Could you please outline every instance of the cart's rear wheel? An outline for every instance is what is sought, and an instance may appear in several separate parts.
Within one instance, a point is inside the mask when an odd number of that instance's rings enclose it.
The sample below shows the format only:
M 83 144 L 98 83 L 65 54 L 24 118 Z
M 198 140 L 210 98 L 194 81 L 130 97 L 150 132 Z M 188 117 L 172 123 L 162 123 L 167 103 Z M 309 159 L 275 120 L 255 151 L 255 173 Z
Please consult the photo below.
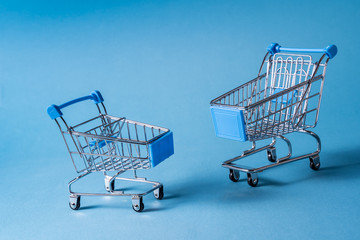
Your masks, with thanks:
M 133 210 L 137 212 L 142 212 L 144 210 L 144 206 L 142 197 L 140 197 L 136 203 L 133 203 L 132 206 Z
M 154 197 L 159 200 L 163 199 L 164 195 L 163 186 L 161 186 L 161 187 L 155 190 L 154 190 L 153 194 L 154 192 Z
M 267 149 L 267 153 L 268 159 L 270 162 L 276 162 L 277 157 L 276 153 L 276 149 L 275 147 L 271 147 Z
M 105 187 L 106 191 L 111 192 L 115 190 L 115 180 L 111 181 L 113 182 L 108 182 L 106 178 L 105 180 Z
M 133 210 L 137 212 L 142 212 L 144 208 L 144 204 L 142 202 L 139 206 L 135 205 L 132 206 Z
M 70 196 L 69 207 L 73 210 L 78 210 L 80 207 L 80 196 Z
M 234 182 L 238 182 L 240 178 L 240 174 L 238 170 L 236 170 L 230 169 L 229 174 L 229 179 Z
M 316 171 L 317 170 L 320 168 L 320 159 L 319 155 L 314 156 L 309 158 L 310 162 L 310 168 Z
M 111 191 L 114 191 L 115 189 L 115 180 L 111 182 L 110 185 Z
M 249 173 L 247 175 L 247 181 L 250 186 L 255 187 L 257 186 L 258 182 L 258 177 Z

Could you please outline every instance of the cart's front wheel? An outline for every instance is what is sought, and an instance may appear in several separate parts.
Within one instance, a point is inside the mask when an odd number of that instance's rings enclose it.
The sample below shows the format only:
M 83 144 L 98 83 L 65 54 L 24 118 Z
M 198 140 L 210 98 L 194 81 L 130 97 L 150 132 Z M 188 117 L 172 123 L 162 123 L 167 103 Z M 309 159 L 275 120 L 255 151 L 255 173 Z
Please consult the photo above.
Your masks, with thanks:
M 257 186 L 258 182 L 258 177 L 254 174 L 252 174 L 248 173 L 247 176 L 247 181 L 250 186 L 255 187 Z
M 78 210 L 80 207 L 80 196 L 70 196 L 69 207 L 73 210 Z
M 115 189 L 115 180 L 111 182 L 110 185 L 110 191 L 114 191 Z
M 238 182 L 240 178 L 240 174 L 238 170 L 236 170 L 230 169 L 229 174 L 229 179 L 234 182 Z
M 106 179 L 105 180 L 105 187 L 106 191 L 110 192 L 114 191 L 115 187 L 115 180 L 114 180 L 110 182 Z
M 276 153 L 276 149 L 275 147 L 271 147 L 267 149 L 267 153 L 268 159 L 270 162 L 276 162 L 277 157 Z
M 134 199 L 133 200 L 132 207 L 134 211 L 138 212 L 142 212 L 144 210 L 144 206 L 142 197 Z
M 163 186 L 160 187 L 152 192 L 154 193 L 154 197 L 159 200 L 163 199 L 164 195 Z
M 142 212 L 144 208 L 144 204 L 142 202 L 139 206 L 137 205 L 133 205 L 132 207 L 134 211 L 138 212 Z
M 310 168 L 314 170 L 318 170 L 320 167 L 320 157 L 317 155 L 309 158 L 310 160 Z

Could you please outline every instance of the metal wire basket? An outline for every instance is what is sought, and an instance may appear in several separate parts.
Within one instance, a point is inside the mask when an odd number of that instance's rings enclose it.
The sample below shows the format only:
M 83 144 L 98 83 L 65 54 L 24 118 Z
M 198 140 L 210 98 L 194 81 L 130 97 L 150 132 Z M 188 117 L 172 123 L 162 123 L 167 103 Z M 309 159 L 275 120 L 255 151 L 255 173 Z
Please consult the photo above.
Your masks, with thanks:
M 173 144 L 173 133 L 168 129 L 148 124 L 108 115 L 104 105 L 102 96 L 99 91 L 94 91 L 90 95 L 72 100 L 61 105 L 51 105 L 48 109 L 48 113 L 51 118 L 55 120 L 61 132 L 75 169 L 81 175 L 69 182 L 70 200 L 70 208 L 77 210 L 80 206 L 80 195 L 87 195 L 132 196 L 133 202 L 133 207 L 135 211 L 142 211 L 144 207 L 141 197 L 153 191 L 156 198 L 161 199 L 163 195 L 163 185 L 157 182 L 149 181 L 144 178 L 139 178 L 136 173 L 136 170 L 147 169 L 154 167 L 169 157 L 174 153 Z M 69 126 L 63 117 L 62 109 L 74 104 L 86 100 L 93 100 L 97 107 L 99 114 L 95 117 L 74 126 Z M 72 192 L 71 185 L 81 178 L 92 172 L 104 172 L 105 178 L 105 189 L 111 193 L 86 193 Z M 153 185 L 151 189 L 145 192 L 128 194 L 120 190 L 115 190 L 115 179 L 122 180 L 149 183 Z M 134 178 L 120 178 L 119 175 L 132 169 L 134 173 Z M 112 176 L 108 175 L 109 170 L 118 172 Z
M 257 177 L 256 173 L 272 167 L 303 158 L 310 158 L 312 168 L 319 169 L 320 138 L 314 133 L 306 129 L 313 128 L 317 125 L 327 64 L 329 60 L 336 55 L 337 49 L 335 45 L 331 45 L 323 49 L 308 49 L 284 48 L 277 44 L 271 44 L 263 60 L 257 77 L 250 81 L 218 97 L 211 101 L 211 112 L 217 136 L 240 141 L 253 141 L 253 147 L 241 155 L 223 163 L 223 166 L 230 169 L 230 179 L 238 181 L 239 171 L 247 172 L 249 185 L 257 185 Z M 292 150 L 290 141 L 283 136 L 293 132 L 303 132 L 315 137 L 318 143 L 318 148 L 316 152 L 291 159 Z M 267 150 L 270 161 L 277 162 L 257 169 L 237 165 L 233 162 L 262 150 Z M 274 147 L 277 137 L 288 143 L 289 154 L 285 157 L 276 160 L 276 152 Z M 318 61 L 314 63 L 312 55 L 288 54 L 282 52 L 297 52 L 324 53 Z M 256 150 L 256 141 L 272 138 L 271 144 Z M 261 72 L 266 64 L 265 73 Z M 322 62 L 326 56 L 328 58 Z

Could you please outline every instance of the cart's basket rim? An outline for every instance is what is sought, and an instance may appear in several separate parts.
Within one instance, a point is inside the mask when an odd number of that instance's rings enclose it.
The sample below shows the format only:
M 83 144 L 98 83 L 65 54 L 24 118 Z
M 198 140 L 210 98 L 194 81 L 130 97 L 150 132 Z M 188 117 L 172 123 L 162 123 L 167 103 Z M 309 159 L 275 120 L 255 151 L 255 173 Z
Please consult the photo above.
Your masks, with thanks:
M 65 134 L 80 136 L 103 140 L 121 142 L 125 143 L 129 143 L 145 145 L 149 144 L 154 141 L 161 137 L 165 134 L 171 131 L 169 129 L 157 126 L 136 121 L 127 119 L 125 117 L 121 117 L 121 118 L 103 114 L 86 121 L 82 123 L 76 125 L 64 131 L 60 131 Z M 104 136 L 102 135 L 87 133 L 99 127 L 103 126 L 107 127 L 117 123 L 121 121 L 124 121 L 124 124 L 127 123 L 133 124 L 142 127 L 151 128 L 162 131 L 163 132 L 159 134 L 146 141 L 144 140 L 137 140 L 125 138 L 109 136 Z M 84 132 L 82 131 L 76 131 L 75 128 L 76 128 L 90 122 L 102 117 L 105 117 L 114 120 L 114 122 L 109 123 L 105 125 L 101 125 L 94 127 L 91 129 Z
M 254 103 L 250 104 L 246 106 L 240 106 L 227 104 L 217 103 L 215 102 L 218 101 L 229 94 L 240 89 L 244 86 L 248 84 L 249 82 L 246 83 L 222 95 L 216 98 L 210 102 L 211 106 L 229 107 L 233 108 L 237 108 L 240 110 L 247 110 L 253 108 L 266 102 L 277 98 L 300 87 L 310 83 L 311 79 L 310 77 L 309 79 L 293 86 L 283 90 L 277 93 L 260 100 Z M 324 77 L 321 73 L 313 78 L 312 82 L 316 81 L 323 78 Z M 250 81 L 255 81 L 265 76 L 263 75 L 260 76 Z
M 216 103 L 216 101 L 218 101 L 224 97 L 234 92 L 235 92 L 240 89 L 247 85 L 253 83 L 251 82 L 255 82 L 260 79 L 266 76 L 267 74 L 265 73 L 261 75 L 241 85 L 221 95 L 210 101 L 210 104 L 213 105 L 222 105 L 224 104 Z M 243 107 L 231 105 L 228 106 L 231 106 L 236 107 L 243 108 Z

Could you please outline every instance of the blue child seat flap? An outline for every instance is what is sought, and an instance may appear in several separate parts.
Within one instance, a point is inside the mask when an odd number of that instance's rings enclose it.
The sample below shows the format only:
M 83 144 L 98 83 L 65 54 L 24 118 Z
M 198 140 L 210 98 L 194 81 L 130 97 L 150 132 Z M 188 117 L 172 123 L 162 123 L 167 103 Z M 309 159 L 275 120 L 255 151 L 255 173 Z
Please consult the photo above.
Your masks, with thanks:
M 210 106 L 212 118 L 214 124 L 216 136 L 234 140 L 241 141 L 247 141 L 247 139 L 243 110 L 236 108 L 230 108 L 214 106 Z

